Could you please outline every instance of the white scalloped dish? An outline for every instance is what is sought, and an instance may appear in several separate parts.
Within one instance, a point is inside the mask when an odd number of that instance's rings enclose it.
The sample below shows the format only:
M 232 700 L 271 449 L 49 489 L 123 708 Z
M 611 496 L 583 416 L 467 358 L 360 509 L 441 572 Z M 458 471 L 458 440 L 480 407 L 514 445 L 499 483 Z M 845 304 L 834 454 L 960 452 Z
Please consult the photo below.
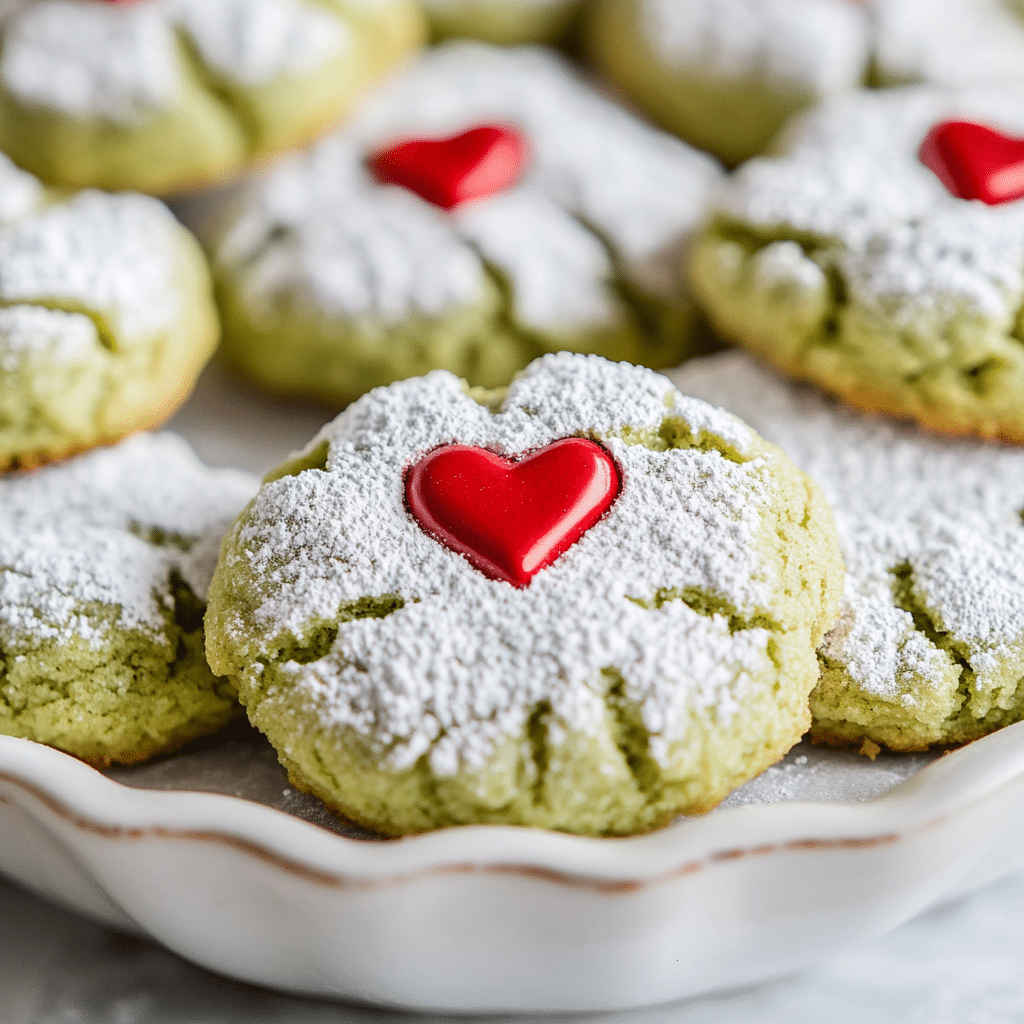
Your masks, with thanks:
M 292 791 L 266 742 L 242 724 L 171 758 L 137 768 L 100 773 L 61 753 L 24 740 L 0 737 L 0 872 L 43 895 L 114 926 L 145 934 L 200 965 L 237 978 L 288 991 L 424 1010 L 484 1011 L 599 1010 L 633 1007 L 758 981 L 808 966 L 855 942 L 885 931 L 943 899 L 1024 865 L 1024 727 L 1022 722 L 943 757 L 882 755 L 873 763 L 854 753 L 801 746 L 712 812 L 636 838 L 599 840 L 529 829 L 466 826 L 401 840 L 378 841 L 331 818 L 317 801 Z M 305 441 L 328 415 L 322 410 L 267 402 L 226 381 L 214 367 L 174 424 L 210 462 L 263 470 Z
M 597 1010 L 633 1007 L 758 981 L 810 965 L 852 943 L 890 929 L 932 904 L 1020 866 L 1024 858 L 1024 722 L 938 759 L 882 756 L 873 764 L 855 754 L 798 747 L 783 763 L 729 798 L 732 805 L 636 839 L 598 840 L 530 829 L 464 826 L 402 840 L 374 841 L 330 820 L 315 801 L 292 792 L 261 740 L 239 728 L 220 743 L 141 768 L 115 771 L 123 785 L 53 749 L 0 736 L 0 870 L 33 890 L 113 925 L 148 935 L 187 958 L 232 977 L 289 991 L 419 1009 L 466 1011 Z M 246 797 L 174 790 L 193 786 L 243 792 Z M 790 799 L 818 792 L 833 803 Z

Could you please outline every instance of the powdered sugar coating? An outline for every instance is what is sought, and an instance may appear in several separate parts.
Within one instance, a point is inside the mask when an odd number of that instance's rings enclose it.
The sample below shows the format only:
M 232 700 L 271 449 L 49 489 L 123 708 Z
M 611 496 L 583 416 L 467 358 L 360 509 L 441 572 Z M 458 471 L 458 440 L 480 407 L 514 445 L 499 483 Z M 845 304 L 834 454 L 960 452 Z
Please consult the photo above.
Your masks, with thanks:
M 34 176 L 19 168 L 5 154 L 0 154 L 0 227 L 26 217 L 40 209 L 46 201 L 45 191 L 41 183 Z
M 66 463 L 0 479 L 0 643 L 9 650 L 78 637 L 99 645 L 112 629 L 137 630 L 155 637 L 165 636 L 167 610 L 173 607 L 168 577 L 177 571 L 199 597 L 204 597 L 216 560 L 220 538 L 257 486 L 256 478 L 233 470 L 210 470 L 201 464 L 180 437 L 165 434 L 139 436 L 110 449 L 98 450 Z
M 698 68 L 726 78 L 764 77 L 792 90 L 820 95 L 853 87 L 862 81 L 868 60 L 869 23 L 866 11 L 848 0 L 640 0 L 638 17 L 652 53 L 668 67 Z
M 17 305 L 0 309 L 0 371 L 11 375 L 35 356 L 45 354 L 47 360 L 60 364 L 68 365 L 80 361 L 85 363 L 101 344 L 96 327 L 91 318 L 79 313 L 71 313 L 26 305 Z
M 206 66 L 235 83 L 251 87 L 267 85 L 279 76 L 295 76 L 312 73 L 352 43 L 351 31 L 342 20 L 325 8 L 311 6 L 301 0 L 162 0 L 164 9 L 175 24 L 180 25 L 194 42 Z
M 115 5 L 64 0 L 48 0 L 19 11 L 6 26 L 0 60 L 0 79 L 5 87 L 24 102 L 52 107 L 79 117 L 101 117 L 124 123 L 137 123 L 174 104 L 182 88 L 181 69 L 172 26 L 153 4 Z
M 990 443 L 946 440 L 882 418 L 851 412 L 798 385 L 788 383 L 744 354 L 731 353 L 687 364 L 671 375 L 682 391 L 729 408 L 786 451 L 798 465 L 817 480 L 833 508 L 847 569 L 841 618 L 820 649 L 823 655 L 843 668 L 856 688 L 911 710 L 942 690 L 952 662 L 895 602 L 893 568 L 909 564 L 916 594 L 937 624 L 964 651 L 975 674 L 973 693 L 996 693 L 1008 683 L 1001 668 L 1024 642 L 1024 450 Z
M 883 80 L 893 82 L 924 82 L 945 86 L 966 87 L 993 84 L 1021 84 L 1024 80 L 1024 12 L 1014 8 L 1012 0 L 885 0 L 876 5 L 876 65 Z
M 562 352 L 534 362 L 513 384 L 497 414 L 472 400 L 455 377 L 442 371 L 375 390 L 352 405 L 309 446 L 328 441 L 327 469 L 290 475 L 265 485 L 228 540 L 219 573 L 242 573 L 253 589 L 243 619 L 230 607 L 217 606 L 218 629 L 258 675 L 257 659 L 274 660 L 288 636 L 305 643 L 318 623 L 336 621 L 340 606 L 365 598 L 398 595 L 405 604 L 385 617 L 345 621 L 329 653 L 307 664 L 286 661 L 278 670 L 313 703 L 323 725 L 366 735 L 395 771 L 409 766 L 428 750 L 431 769 L 440 776 L 483 764 L 503 737 L 521 734 L 529 710 L 547 699 L 562 729 L 588 733 L 604 715 L 600 670 L 611 666 L 620 671 L 651 735 L 650 756 L 660 760 L 684 733 L 694 708 L 715 707 L 719 723 L 727 723 L 757 680 L 774 673 L 768 655 L 771 633 L 761 628 L 735 628 L 721 615 L 700 615 L 679 599 L 644 608 L 659 590 L 692 588 L 720 597 L 746 619 L 775 606 L 776 579 L 765 569 L 762 538 L 777 494 L 780 455 L 761 455 L 735 462 L 708 448 L 656 450 L 617 437 L 626 427 L 656 432 L 668 415 L 687 422 L 695 434 L 706 431 L 745 453 L 755 441 L 745 426 L 727 414 L 682 396 L 653 371 Z M 474 443 L 510 457 L 577 433 L 601 438 L 623 472 L 623 490 L 604 518 L 524 590 L 489 578 L 426 533 L 405 511 L 404 470 L 440 443 Z
M 719 173 L 711 160 L 639 122 L 586 87 L 556 57 L 536 49 L 507 50 L 466 43 L 437 47 L 361 107 L 343 134 L 288 162 L 249 189 L 217 250 L 221 265 L 242 277 L 248 295 L 258 302 L 265 264 L 281 265 L 287 259 L 312 268 L 324 257 L 319 245 L 329 233 L 339 250 L 333 261 L 339 285 L 333 296 L 319 286 L 309 289 L 328 312 L 347 307 L 351 280 L 372 280 L 378 296 L 376 310 L 405 311 L 384 319 L 392 324 L 420 306 L 418 274 L 444 278 L 451 296 L 480 297 L 487 279 L 477 246 L 512 283 L 514 315 L 527 324 L 571 328 L 599 318 L 614 325 L 621 309 L 609 283 L 613 268 L 586 223 L 606 238 L 633 284 L 673 303 L 686 294 L 677 268 L 681 251 L 701 214 Z M 396 188 L 377 186 L 364 167 L 365 156 L 402 138 L 447 136 L 488 121 L 511 122 L 525 133 L 533 155 L 525 180 L 499 197 L 472 204 L 450 216 L 409 193 L 405 198 L 402 254 L 387 261 L 372 261 L 360 226 L 390 220 Z M 537 286 L 553 257 L 574 269 L 558 289 Z M 352 313 L 360 316 L 365 303 L 355 302 Z M 532 244 L 539 224 L 543 238 Z
M 80 307 L 100 317 L 113 336 L 110 342 L 128 346 L 139 343 L 173 323 L 184 301 L 176 279 L 176 257 L 181 245 L 181 229 L 165 206 L 152 198 L 128 194 L 116 195 L 87 191 L 75 195 L 69 202 L 50 207 L 0 230 L 0 302 Z
M 76 117 L 100 117 L 122 124 L 137 125 L 174 106 L 184 91 L 184 63 L 175 32 L 185 32 L 203 61 L 216 76 L 240 87 L 265 86 L 278 77 L 311 74 L 350 44 L 352 35 L 346 23 L 328 9 L 299 0 L 148 0 L 133 4 L 113 4 L 75 0 L 43 0 L 13 14 L 6 25 L 0 68 L 0 79 L 8 90 L 23 102 L 47 106 Z
M 992 206 L 956 199 L 918 157 L 918 148 L 931 127 L 940 121 L 959 118 L 977 121 L 1018 136 L 1024 132 L 1023 95 L 1013 91 L 954 93 L 927 89 L 855 94 L 826 102 L 790 129 L 779 158 L 758 158 L 741 168 L 719 199 L 719 210 L 726 216 L 765 233 L 801 234 L 836 244 L 824 255 L 839 268 L 848 286 L 849 300 L 900 324 L 940 319 L 954 309 L 978 313 L 1010 327 L 1024 295 L 1024 202 Z

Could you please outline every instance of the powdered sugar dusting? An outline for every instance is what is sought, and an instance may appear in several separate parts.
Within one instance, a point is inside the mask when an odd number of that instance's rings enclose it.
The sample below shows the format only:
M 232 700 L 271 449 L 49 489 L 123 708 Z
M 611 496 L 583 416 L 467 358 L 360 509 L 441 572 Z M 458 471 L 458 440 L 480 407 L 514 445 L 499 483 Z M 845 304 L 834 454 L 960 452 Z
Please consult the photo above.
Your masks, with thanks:
M 954 93 L 920 89 L 858 94 L 826 102 L 790 130 L 781 158 L 757 158 L 741 168 L 720 200 L 722 213 L 762 231 L 807 234 L 825 242 L 824 260 L 836 262 L 847 282 L 851 300 L 905 323 L 942 312 L 939 304 L 972 310 L 1010 326 L 1024 296 L 1024 202 L 992 206 L 956 199 L 918 158 L 920 144 L 931 127 L 942 120 L 961 118 L 980 122 L 1017 136 L 1024 133 L 1024 92 Z
M 45 191 L 41 183 L 32 175 L 20 169 L 6 155 L 0 154 L 0 227 L 28 216 L 41 208 L 46 200 Z
M 394 769 L 408 766 L 429 749 L 432 769 L 442 775 L 483 763 L 500 737 L 520 733 L 531 707 L 549 699 L 561 729 L 590 731 L 603 716 L 601 669 L 618 668 L 652 735 L 651 754 L 662 758 L 686 728 L 692 708 L 714 706 L 725 723 L 756 678 L 772 671 L 766 652 L 770 634 L 758 628 L 730 632 L 726 618 L 696 614 L 683 601 L 668 600 L 658 609 L 640 606 L 660 589 L 693 587 L 721 596 L 745 616 L 772 605 L 773 582 L 763 572 L 757 538 L 774 493 L 772 457 L 759 457 L 742 464 L 699 450 L 654 451 L 614 436 L 627 426 L 657 430 L 668 414 L 691 420 L 747 450 L 752 436 L 740 421 L 673 391 L 667 379 L 648 370 L 561 352 L 537 361 L 514 383 L 497 415 L 470 399 L 457 379 L 443 370 L 373 391 L 354 404 L 319 435 L 330 443 L 327 472 L 304 472 L 265 485 L 225 553 L 226 572 L 240 559 L 255 575 L 259 601 L 254 614 L 228 628 L 254 658 L 272 656 L 283 635 L 302 639 L 317 621 L 335 621 L 340 605 L 370 596 L 399 595 L 405 605 L 385 617 L 345 622 L 330 654 L 309 664 L 286 663 L 290 684 L 306 690 L 326 725 L 353 728 L 380 743 Z M 515 455 L 579 433 L 601 437 L 623 472 L 623 491 L 604 518 L 524 590 L 490 579 L 423 531 L 404 508 L 404 470 L 436 445 L 457 441 Z
M 23 102 L 52 107 L 80 117 L 100 116 L 118 122 L 137 123 L 174 104 L 182 89 L 181 69 L 172 27 L 153 4 L 115 5 L 75 0 L 47 0 L 16 13 L 6 27 L 0 59 L 0 79 L 8 90 Z
M 232 272 L 245 275 L 247 292 L 253 300 L 280 287 L 281 273 L 264 267 L 301 266 L 308 282 L 327 255 L 322 245 L 328 237 L 336 248 L 332 274 L 305 289 L 328 312 L 348 308 L 360 316 L 367 304 L 349 282 L 372 279 L 379 309 L 402 311 L 420 306 L 418 274 L 447 280 L 452 303 L 469 289 L 478 300 L 487 281 L 478 257 L 472 272 L 466 255 L 476 245 L 512 284 L 514 317 L 522 323 L 571 330 L 601 320 L 613 326 L 621 314 L 618 299 L 608 282 L 611 264 L 587 224 L 610 243 L 631 282 L 657 296 L 676 303 L 686 294 L 678 270 L 682 249 L 702 213 L 719 173 L 711 160 L 642 123 L 584 86 L 553 54 L 531 49 L 507 50 L 462 42 L 432 49 L 414 66 L 361 106 L 346 131 L 274 171 L 249 189 L 218 248 L 218 260 Z M 524 182 L 500 196 L 479 201 L 449 216 L 409 193 L 401 211 L 406 220 L 401 253 L 376 262 L 364 239 L 362 224 L 390 223 L 396 189 L 377 186 L 364 167 L 365 156 L 404 138 L 444 137 L 493 120 L 513 123 L 527 136 L 533 157 Z M 554 260 L 570 269 L 556 289 L 541 282 Z M 332 295 L 328 290 L 331 278 L 340 282 Z
M 258 485 L 254 477 L 232 470 L 209 470 L 196 459 L 187 445 L 173 434 L 144 435 L 66 463 L 0 479 L 0 643 L 9 650 L 78 637 L 99 644 L 111 628 L 136 629 L 162 638 L 171 601 L 169 577 L 174 570 L 203 598 L 213 571 L 219 539 Z
M 94 322 L 83 314 L 66 312 L 33 306 L 14 305 L 0 310 L 0 371 L 13 374 L 34 356 L 45 354 L 46 360 L 68 365 L 79 360 L 85 362 L 101 343 Z
M 312 73 L 351 44 L 351 31 L 341 19 L 326 9 L 312 6 L 300 0 L 163 0 L 163 7 L 174 22 L 182 26 L 194 41 L 206 65 L 233 82 L 250 87 L 266 85 L 279 76 L 295 76 Z
M 41 0 L 13 13 L 6 23 L 0 67 L 0 81 L 22 102 L 50 107 L 76 117 L 100 117 L 117 123 L 138 125 L 175 106 L 183 96 L 185 62 L 176 33 L 185 33 L 209 72 L 232 85 L 251 88 L 265 86 L 282 77 L 311 74 L 352 45 L 352 30 L 339 12 L 305 0 L 152 0 L 131 4 L 113 4 L 84 0 Z
M 821 94 L 854 87 L 863 81 L 869 57 L 869 23 L 866 11 L 845 0 L 641 0 L 639 15 L 644 34 L 654 53 L 669 67 L 700 68 L 725 77 L 767 77 L 795 90 Z
M 0 230 L 0 301 L 80 306 L 105 320 L 118 344 L 130 345 L 144 340 L 167 326 L 178 313 L 182 299 L 177 286 L 176 257 L 181 245 L 181 229 L 165 206 L 155 200 L 132 194 L 114 195 L 89 191 L 77 194 L 70 202 L 52 207 Z
M 845 410 L 801 386 L 788 383 L 744 354 L 730 353 L 684 366 L 672 374 L 682 391 L 728 407 L 789 453 L 797 464 L 817 480 L 833 507 L 847 568 L 842 617 L 821 648 L 824 655 L 841 664 L 862 690 L 910 707 L 949 671 L 950 658 L 914 627 L 912 616 L 895 605 L 892 569 L 905 563 L 912 569 L 915 593 L 937 622 L 964 649 L 975 672 L 977 692 L 994 691 L 1006 683 L 999 668 L 1024 642 L 1024 449 L 990 443 L 946 440 L 890 421 Z

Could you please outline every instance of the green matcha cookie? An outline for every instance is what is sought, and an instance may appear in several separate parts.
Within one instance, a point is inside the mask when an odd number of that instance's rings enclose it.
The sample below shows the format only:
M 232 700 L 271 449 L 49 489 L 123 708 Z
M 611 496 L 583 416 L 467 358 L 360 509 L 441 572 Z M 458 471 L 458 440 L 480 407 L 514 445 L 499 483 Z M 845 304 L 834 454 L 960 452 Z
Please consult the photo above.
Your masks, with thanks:
M 470 37 L 498 44 L 510 45 L 528 43 L 555 43 L 563 39 L 583 4 L 583 0 L 424 0 L 434 35 L 439 38 Z
M 252 722 L 270 738 L 295 784 L 367 827 L 395 835 L 472 822 L 531 825 L 593 835 L 629 834 L 658 827 L 679 814 L 704 811 L 787 752 L 808 726 L 807 697 L 819 677 L 815 649 L 836 618 L 842 569 L 831 513 L 814 483 L 737 418 L 683 395 L 650 369 L 562 352 L 537 360 L 504 392 L 483 392 L 442 371 L 375 390 L 348 408 L 296 457 L 271 475 L 228 535 L 211 589 L 206 623 L 209 663 L 235 681 Z
M 236 713 L 237 703 L 229 682 L 213 677 L 203 655 L 203 603 L 222 534 L 257 486 L 247 474 L 205 469 L 179 437 L 142 435 L 60 465 L 0 479 L 0 733 L 28 738 L 57 747 L 98 766 L 138 762 L 218 729 Z
M 853 88 L 866 80 L 870 55 L 869 18 L 866 7 L 847 0 L 598 0 L 588 24 L 589 51 L 598 68 L 633 102 L 658 123 L 733 166 L 762 151 L 793 114 L 822 97 Z
M 163 421 L 183 402 L 217 343 L 218 327 L 206 262 L 194 240 L 159 201 L 144 196 L 87 191 L 71 196 L 46 192 L 37 180 L 0 155 L 0 470 L 30 466 L 117 439 Z
M 538 49 L 509 50 L 462 42 L 439 47 L 362 106 L 346 131 L 283 163 L 246 189 L 211 247 L 225 329 L 224 354 L 239 369 L 274 390 L 309 393 L 343 403 L 372 387 L 442 367 L 483 386 L 503 385 L 532 358 L 548 350 L 571 349 L 661 367 L 676 365 L 700 343 L 702 326 L 681 277 L 680 261 L 721 172 L 711 160 L 641 122 L 592 91 L 554 55 Z M 410 157 L 390 161 L 416 178 L 407 188 L 388 183 L 367 161 L 396 151 Z M 449 194 L 464 185 L 470 197 Z
M 51 184 L 166 193 L 232 176 L 252 162 L 311 140 L 346 112 L 357 94 L 421 43 L 422 15 L 414 0 L 145 0 L 119 3 L 90 0 L 39 0 L 8 18 L 3 27 L 0 60 L 0 148 L 25 168 Z
M 1024 450 L 971 440 L 948 440 L 878 417 L 845 410 L 801 386 L 786 381 L 745 354 L 731 353 L 689 364 L 673 375 L 680 388 L 746 418 L 817 480 L 833 508 L 847 571 L 840 618 L 819 649 L 822 676 L 811 696 L 813 738 L 834 744 L 855 745 L 869 740 L 897 751 L 963 744 L 1024 717 Z
M 692 277 L 706 309 L 719 330 L 796 376 L 810 380 L 859 407 L 912 418 L 939 431 L 1024 441 L 1024 348 L 1020 340 L 1020 311 L 1024 296 L 1024 202 L 990 204 L 958 198 L 918 154 L 932 129 L 952 119 L 1016 136 L 1024 134 L 1021 92 L 953 94 L 922 89 L 858 94 L 828 102 L 792 128 L 778 157 L 752 161 L 740 170 L 720 196 L 714 218 L 692 253 Z

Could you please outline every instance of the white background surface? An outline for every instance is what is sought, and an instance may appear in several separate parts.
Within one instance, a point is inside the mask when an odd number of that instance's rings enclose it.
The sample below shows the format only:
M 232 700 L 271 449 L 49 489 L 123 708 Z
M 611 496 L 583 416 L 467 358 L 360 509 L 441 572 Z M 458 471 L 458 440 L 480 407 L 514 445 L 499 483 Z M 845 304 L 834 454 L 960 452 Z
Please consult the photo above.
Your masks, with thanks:
M 727 1024 L 798 1024 L 809 1020 L 838 1024 L 1014 1024 L 1024 1021 L 1024 876 L 1016 876 L 963 900 L 934 910 L 901 929 L 803 975 L 742 992 L 624 1014 L 520 1018 L 532 1024 Z M 5 1024 L 402 1024 L 481 1019 L 425 1017 L 290 998 L 228 981 L 193 966 L 154 945 L 99 928 L 0 881 L 0 1020 Z M 507 1024 L 510 1018 L 491 1018 L 488 1024 Z

